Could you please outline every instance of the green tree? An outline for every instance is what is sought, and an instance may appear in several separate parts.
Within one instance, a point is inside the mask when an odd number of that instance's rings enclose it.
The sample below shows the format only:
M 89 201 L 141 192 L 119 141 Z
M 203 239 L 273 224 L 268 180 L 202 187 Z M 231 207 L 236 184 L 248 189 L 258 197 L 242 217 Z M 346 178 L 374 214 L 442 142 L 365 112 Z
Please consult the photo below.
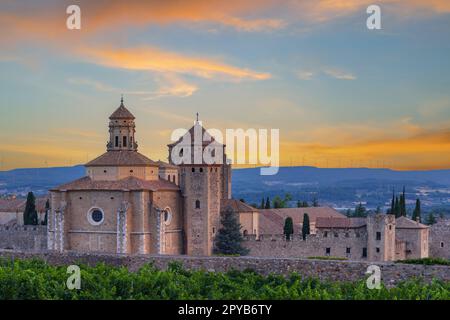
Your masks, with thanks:
M 403 185 L 403 191 L 401 196 L 400 197 L 400 216 L 406 216 L 406 201 L 405 188 Z
M 219 254 L 234 255 L 236 254 L 241 255 L 245 255 L 250 251 L 242 246 L 243 238 L 240 231 L 241 227 L 237 215 L 231 209 L 227 209 L 223 214 L 221 218 L 221 227 L 218 232 L 215 238 L 215 246 L 214 251 Z
M 38 223 L 38 218 L 35 204 L 35 200 L 36 200 L 34 195 L 33 192 L 29 192 L 27 196 L 27 199 L 25 208 L 23 216 L 24 221 L 24 225 L 37 225 Z
M 347 209 L 345 215 L 348 217 L 352 217 L 353 215 L 352 210 L 351 209 Z
M 307 208 L 305 207 L 309 207 L 308 203 L 306 202 L 308 201 L 303 201 L 303 203 L 302 207 Z
M 284 202 L 281 198 L 281 197 L 277 195 L 277 196 L 274 197 L 273 204 L 273 208 L 284 208 Z
M 47 199 L 45 205 L 45 214 L 43 222 L 42 220 L 42 225 L 47 225 L 48 223 L 48 215 L 50 208 L 50 204 L 49 199 Z
M 283 227 L 283 232 L 285 236 L 288 241 L 291 239 L 291 236 L 294 232 L 293 221 L 291 217 L 287 217 L 285 220 L 284 229 Z
M 304 213 L 303 219 L 302 232 L 302 236 L 303 240 L 306 240 L 306 236 L 310 234 L 310 224 L 309 215 L 306 213 Z
M 297 200 L 297 208 L 301 208 L 302 206 L 302 202 L 299 200 Z
M 400 205 L 398 197 L 395 197 L 395 201 L 394 212 L 396 218 L 400 217 L 401 209 L 400 210 Z
M 271 208 L 270 201 L 269 197 L 266 198 L 265 209 L 270 209 Z
M 360 202 L 355 209 L 354 217 L 366 217 L 367 215 L 367 211 L 365 207 L 363 206 L 361 202 Z
M 436 218 L 434 216 L 433 212 L 430 212 L 425 222 L 425 224 L 430 225 L 432 225 L 436 223 Z
M 262 197 L 260 208 L 260 209 L 264 209 L 265 205 L 264 197 Z
M 319 203 L 316 197 L 314 197 L 312 205 L 314 207 L 319 207 Z
M 416 221 L 421 222 L 421 205 L 420 200 L 421 199 L 417 198 L 415 208 L 412 215 L 412 220 Z
M 389 211 L 388 209 L 388 214 L 392 214 L 395 215 L 395 190 L 393 189 L 392 199 L 391 202 L 391 207 Z

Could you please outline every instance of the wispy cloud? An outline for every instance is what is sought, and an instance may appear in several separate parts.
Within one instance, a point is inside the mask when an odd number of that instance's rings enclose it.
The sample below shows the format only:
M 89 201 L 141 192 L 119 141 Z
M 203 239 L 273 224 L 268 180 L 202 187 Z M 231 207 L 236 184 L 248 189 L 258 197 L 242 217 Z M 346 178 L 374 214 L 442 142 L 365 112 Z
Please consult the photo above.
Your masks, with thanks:
M 315 71 L 311 70 L 300 70 L 296 72 L 296 76 L 301 80 L 311 80 L 315 77 L 319 75 L 323 74 L 329 77 L 340 80 L 355 80 L 358 78 L 352 73 L 338 68 L 324 67 L 323 68 L 319 68 Z
M 341 80 L 354 80 L 357 78 L 354 74 L 347 72 L 346 71 L 334 68 L 327 68 L 323 69 L 323 71 L 325 74 L 333 78 Z
M 103 92 L 112 92 L 120 94 L 145 96 L 141 100 L 151 100 L 170 96 L 181 97 L 188 97 L 198 90 L 197 85 L 190 84 L 173 74 L 166 74 L 156 79 L 159 87 L 155 90 L 126 90 L 113 87 L 102 82 L 86 78 L 68 78 L 67 80 L 70 84 L 86 86 L 93 88 L 95 90 Z
M 313 78 L 314 74 L 315 73 L 311 71 L 307 71 L 301 70 L 296 73 L 297 77 L 302 80 L 311 80 Z
M 179 77 L 174 74 L 165 74 L 156 81 L 160 84 L 158 90 L 154 92 L 147 97 L 142 100 L 151 100 L 163 97 L 171 96 L 180 97 L 180 98 L 192 96 L 198 89 L 196 85 L 188 83 Z

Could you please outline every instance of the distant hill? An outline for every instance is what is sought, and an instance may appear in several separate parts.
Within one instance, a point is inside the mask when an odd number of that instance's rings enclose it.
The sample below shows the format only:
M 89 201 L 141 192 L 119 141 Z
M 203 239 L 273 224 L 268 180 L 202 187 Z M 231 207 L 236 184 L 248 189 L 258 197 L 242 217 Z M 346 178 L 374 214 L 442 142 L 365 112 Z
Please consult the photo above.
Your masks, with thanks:
M 411 207 L 419 196 L 424 207 L 450 207 L 450 170 L 410 171 L 398 171 L 387 169 L 353 168 L 327 168 L 305 167 L 281 167 L 277 175 L 269 176 L 261 176 L 259 168 L 243 169 L 233 169 L 233 197 L 242 198 L 251 203 L 260 204 L 262 196 L 272 198 L 277 195 L 282 196 L 286 193 L 290 193 L 294 200 L 303 200 L 311 202 L 314 197 L 318 198 L 320 203 L 339 208 L 353 208 L 355 204 L 361 202 L 369 208 L 374 208 L 378 206 L 386 208 L 392 196 L 393 188 L 398 194 L 405 185 L 408 203 Z
M 68 167 L 35 168 L 21 169 L 16 169 L 8 171 L 0 171 L 0 193 L 11 192 L 24 193 L 31 190 L 39 194 L 46 193 L 51 188 L 66 182 L 77 179 L 85 175 L 85 167 L 79 164 L 78 166 Z
M 420 197 L 424 206 L 439 206 L 450 207 L 450 170 L 410 171 L 398 171 L 387 169 L 353 168 L 282 167 L 281 167 L 277 175 L 271 176 L 261 176 L 259 168 L 233 169 L 233 197 L 238 198 L 243 198 L 249 203 L 260 203 L 262 197 L 268 197 L 272 198 L 276 195 L 282 196 L 288 192 L 292 194 L 294 200 L 302 200 L 311 201 L 314 197 L 318 198 L 320 203 L 342 208 L 352 207 L 359 201 L 366 203 L 368 207 L 385 206 L 392 196 L 392 188 L 400 192 L 405 185 L 408 199 L 412 205 L 416 198 Z M 0 171 L 0 193 L 9 193 L 24 194 L 31 190 L 39 194 L 46 193 L 49 188 L 77 179 L 85 175 L 85 167 L 80 166 L 68 167 L 18 169 L 8 171 Z
M 389 181 L 407 181 L 426 182 L 445 185 L 450 185 L 450 170 L 409 171 L 397 171 L 389 169 L 355 168 L 328 168 L 306 167 L 280 167 L 278 174 L 271 176 L 260 176 L 260 168 L 240 169 L 234 169 L 233 174 L 234 182 L 244 182 L 249 180 L 259 183 L 269 181 L 275 182 L 282 181 L 285 183 L 296 182 L 316 182 L 326 184 L 335 184 L 336 182 L 362 180 L 366 180 L 371 179 Z

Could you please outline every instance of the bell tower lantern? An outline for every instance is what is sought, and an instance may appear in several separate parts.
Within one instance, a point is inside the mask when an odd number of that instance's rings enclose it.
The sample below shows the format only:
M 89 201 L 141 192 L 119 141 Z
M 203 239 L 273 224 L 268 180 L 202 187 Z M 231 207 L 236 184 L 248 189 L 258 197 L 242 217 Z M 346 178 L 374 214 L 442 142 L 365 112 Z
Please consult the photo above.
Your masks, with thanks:
M 135 140 L 135 118 L 131 112 L 124 106 L 123 97 L 122 95 L 120 106 L 113 112 L 109 118 L 109 128 L 110 138 L 107 144 L 107 151 L 137 151 L 138 146 Z

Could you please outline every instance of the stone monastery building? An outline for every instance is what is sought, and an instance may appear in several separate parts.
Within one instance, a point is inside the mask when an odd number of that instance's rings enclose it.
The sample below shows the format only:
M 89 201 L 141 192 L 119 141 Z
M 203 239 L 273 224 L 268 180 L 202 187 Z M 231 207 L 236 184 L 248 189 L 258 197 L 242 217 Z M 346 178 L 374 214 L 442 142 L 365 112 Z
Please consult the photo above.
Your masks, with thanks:
M 124 106 L 123 98 L 120 105 L 109 118 L 109 139 L 106 152 L 85 165 L 87 176 L 51 190 L 51 212 L 48 224 L 48 246 L 49 250 L 133 254 L 170 254 L 211 255 L 213 248 L 213 239 L 220 226 L 220 208 L 223 199 L 231 199 L 231 166 L 226 164 L 190 164 L 174 165 L 169 156 L 169 163 L 154 161 L 139 153 L 135 133 L 135 116 Z M 204 135 L 205 131 L 198 120 L 188 132 L 189 136 L 169 145 L 169 153 L 174 147 L 194 149 L 194 130 L 200 130 Z M 219 145 L 224 150 L 226 146 Z
M 47 239 L 48 249 L 57 251 L 98 252 L 124 254 L 170 254 L 209 255 L 213 253 L 214 237 L 220 226 L 220 213 L 229 210 L 235 212 L 239 217 L 245 239 L 244 244 L 254 256 L 287 256 L 298 257 L 321 256 L 338 256 L 358 260 L 368 260 L 385 261 L 428 256 L 428 227 L 406 218 L 397 219 L 389 215 L 380 215 L 363 219 L 351 219 L 328 207 L 259 210 L 239 201 L 231 199 L 231 166 L 226 162 L 225 146 L 214 141 L 212 136 L 209 142 L 193 143 L 196 132 L 209 136 L 198 120 L 190 130 L 177 141 L 168 145 L 169 162 L 154 161 L 139 153 L 135 133 L 135 116 L 125 107 L 122 99 L 119 107 L 109 116 L 109 139 L 105 153 L 86 164 L 86 176 L 51 190 L 51 211 L 48 218 Z M 210 151 L 224 156 L 220 163 L 208 164 L 203 160 L 176 165 L 170 155 L 175 154 L 182 156 L 185 150 L 206 151 L 211 142 L 215 142 L 215 149 Z M 289 215 L 294 220 L 294 238 L 287 242 L 282 234 L 284 222 Z M 304 213 L 309 213 L 311 233 L 304 242 L 299 234 Z

